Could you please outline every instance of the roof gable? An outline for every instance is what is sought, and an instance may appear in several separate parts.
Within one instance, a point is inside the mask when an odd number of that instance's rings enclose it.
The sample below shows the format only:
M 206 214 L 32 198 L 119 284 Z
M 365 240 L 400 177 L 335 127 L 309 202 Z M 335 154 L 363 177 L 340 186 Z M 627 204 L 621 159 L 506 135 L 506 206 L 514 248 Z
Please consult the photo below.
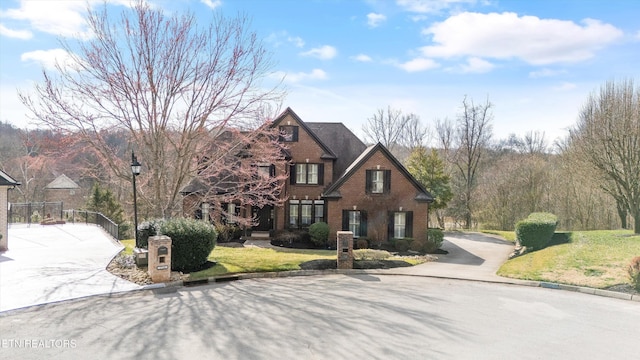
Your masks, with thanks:
M 396 169 L 412 183 L 418 192 L 418 194 L 414 199 L 418 201 L 431 202 L 435 199 L 406 169 L 389 151 L 389 150 L 380 143 L 369 147 L 348 167 L 343 175 L 333 184 L 327 189 L 323 195 L 328 198 L 337 198 L 341 197 L 339 190 L 342 185 L 366 163 L 368 159 L 372 157 L 375 153 L 380 152 L 393 164 Z
M 55 179 L 47 185 L 46 184 L 45 189 L 76 189 L 80 188 L 80 186 L 68 177 L 66 175 L 62 174 Z
M 12 186 L 21 185 L 21 183 L 17 181 L 7 174 L 1 170 L 0 171 L 0 186 Z
M 322 149 L 323 153 L 321 157 L 324 159 L 335 159 L 337 158 L 336 154 L 332 151 L 330 147 L 321 140 L 313 130 L 309 128 L 305 122 L 289 107 L 285 111 L 278 116 L 273 122 L 271 126 L 274 127 L 284 125 L 281 124 L 288 115 L 292 117 L 305 132 L 309 134 L 314 140 Z

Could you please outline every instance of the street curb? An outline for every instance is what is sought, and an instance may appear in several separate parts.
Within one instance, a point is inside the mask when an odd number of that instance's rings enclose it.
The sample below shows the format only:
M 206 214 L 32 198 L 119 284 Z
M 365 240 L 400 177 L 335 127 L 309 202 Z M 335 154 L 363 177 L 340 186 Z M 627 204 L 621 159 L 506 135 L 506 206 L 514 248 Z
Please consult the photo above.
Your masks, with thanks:
M 631 301 L 640 302 L 640 295 L 631 294 L 605 290 L 585 287 L 540 281 L 524 280 L 504 278 L 504 280 L 480 279 L 471 279 L 430 275 L 411 274 L 388 272 L 383 272 L 378 269 L 334 269 L 330 270 L 296 270 L 276 272 L 244 273 L 232 274 L 210 277 L 203 279 L 191 281 L 186 281 L 180 280 L 171 282 L 148 285 L 143 286 L 140 290 L 151 290 L 157 294 L 177 292 L 178 288 L 199 286 L 241 280 L 255 279 L 268 278 L 266 279 L 276 278 L 329 275 L 376 275 L 422 277 L 454 280 L 471 281 L 488 283 L 536 287 L 582 293 L 586 294 Z

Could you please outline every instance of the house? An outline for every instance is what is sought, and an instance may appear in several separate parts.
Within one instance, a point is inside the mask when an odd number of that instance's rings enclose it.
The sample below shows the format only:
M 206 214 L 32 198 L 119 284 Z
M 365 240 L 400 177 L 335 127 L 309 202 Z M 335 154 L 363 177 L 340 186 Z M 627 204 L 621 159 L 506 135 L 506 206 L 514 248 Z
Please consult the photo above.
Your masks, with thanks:
M 79 185 L 67 176 L 65 174 L 61 174 L 48 184 L 45 187 L 45 202 L 63 202 L 64 209 L 77 209 L 82 208 L 85 202 L 85 199 L 83 191 Z
M 8 190 L 16 187 L 21 184 L 4 172 L 0 170 L 0 251 L 4 251 L 8 250 L 8 206 L 9 208 L 8 199 Z
M 428 221 L 428 207 L 433 198 L 424 188 L 384 146 L 379 144 L 368 147 L 342 123 L 305 123 L 291 108 L 287 109 L 270 124 L 280 130 L 280 140 L 286 144 L 288 155 L 288 167 L 271 169 L 271 173 L 286 172 L 287 180 L 280 195 L 285 201 L 283 206 L 246 209 L 239 204 L 230 204 L 238 216 L 253 214 L 258 220 L 253 232 L 288 229 L 304 229 L 317 222 L 326 222 L 330 229 L 330 239 L 335 238 L 337 230 L 351 230 L 356 238 L 365 238 L 370 241 L 383 242 L 393 238 L 425 237 Z M 193 204 L 195 194 L 204 189 L 203 183 L 192 182 L 183 191 L 186 200 Z M 202 211 L 200 206 L 198 214 L 185 214 L 201 217 Z

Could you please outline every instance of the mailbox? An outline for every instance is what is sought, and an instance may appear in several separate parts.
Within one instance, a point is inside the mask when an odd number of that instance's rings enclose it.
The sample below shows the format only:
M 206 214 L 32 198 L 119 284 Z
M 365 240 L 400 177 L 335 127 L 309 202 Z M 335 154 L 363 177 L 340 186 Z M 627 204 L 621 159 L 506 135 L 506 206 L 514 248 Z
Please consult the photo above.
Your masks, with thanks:
M 148 271 L 150 276 L 154 282 L 161 282 L 170 281 L 171 273 L 171 238 L 164 236 L 154 236 L 149 238 L 149 262 Z

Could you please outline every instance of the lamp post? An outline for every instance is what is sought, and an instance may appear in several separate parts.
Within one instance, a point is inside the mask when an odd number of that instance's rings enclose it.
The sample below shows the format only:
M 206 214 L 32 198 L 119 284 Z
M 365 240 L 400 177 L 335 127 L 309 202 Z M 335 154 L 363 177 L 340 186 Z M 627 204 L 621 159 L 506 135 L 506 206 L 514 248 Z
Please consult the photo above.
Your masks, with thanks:
M 133 189 L 134 211 L 134 222 L 135 244 L 136 248 L 141 248 L 139 241 L 137 228 L 138 228 L 137 205 L 136 177 L 140 174 L 141 170 L 141 165 L 138 161 L 133 151 L 132 152 L 132 157 L 131 168 L 133 176 Z

